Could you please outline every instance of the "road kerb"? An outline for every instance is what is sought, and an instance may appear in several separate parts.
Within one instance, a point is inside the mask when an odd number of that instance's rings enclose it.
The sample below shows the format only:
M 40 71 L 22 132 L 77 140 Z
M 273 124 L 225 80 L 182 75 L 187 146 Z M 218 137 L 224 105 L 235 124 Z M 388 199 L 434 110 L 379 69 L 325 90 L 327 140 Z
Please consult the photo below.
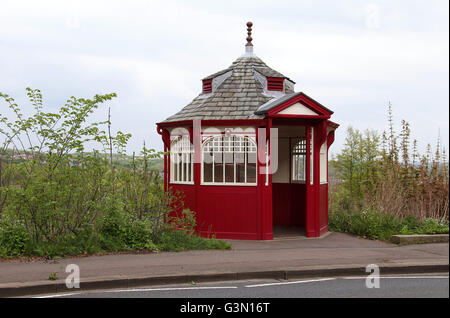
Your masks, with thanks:
M 45 281 L 43 282 L 17 283 L 10 283 L 0 284 L 0 298 L 10 297 L 14 297 L 26 295 L 46 294 L 57 293 L 58 291 L 57 285 L 58 283 L 57 281 L 49 282 Z
M 448 243 L 449 241 L 449 234 L 435 234 L 431 235 L 393 235 L 390 240 L 393 243 L 401 245 L 419 244 L 432 243 Z
M 125 288 L 190 283 L 239 280 L 264 279 L 274 279 L 281 280 L 301 278 L 345 276 L 355 276 L 368 275 L 365 271 L 365 265 L 340 265 L 332 267 L 316 267 L 293 269 L 285 269 L 265 271 L 253 271 L 195 274 L 187 274 L 167 276 L 134 276 L 100 277 L 81 280 L 80 285 L 81 289 L 67 289 L 63 280 L 51 282 L 10 283 L 0 284 L 0 297 L 6 297 L 29 296 L 40 294 L 53 294 L 67 292 L 76 292 L 85 290 Z M 438 263 L 436 264 L 379 264 L 381 274 L 407 274 L 428 273 L 449 272 L 449 263 Z

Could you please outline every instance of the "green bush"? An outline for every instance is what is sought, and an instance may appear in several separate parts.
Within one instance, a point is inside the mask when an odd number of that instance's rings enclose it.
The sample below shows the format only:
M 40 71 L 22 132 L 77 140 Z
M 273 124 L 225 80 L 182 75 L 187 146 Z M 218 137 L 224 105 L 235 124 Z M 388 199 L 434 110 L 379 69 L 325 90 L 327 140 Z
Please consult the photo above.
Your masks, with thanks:
M 153 249 L 156 247 L 151 240 L 151 235 L 150 224 L 145 220 L 134 219 L 133 216 L 126 212 L 123 208 L 122 202 L 116 198 L 107 200 L 103 217 L 99 225 L 99 241 L 102 249 L 110 251 L 131 250 Z
M 364 211 L 357 213 L 335 212 L 329 214 L 329 230 L 336 232 L 343 232 L 372 239 L 389 240 L 392 235 L 399 234 L 428 234 L 449 233 L 449 228 L 448 221 L 439 221 L 429 218 L 421 221 L 413 216 L 408 216 L 403 218 L 399 218 L 389 214 L 386 214 L 375 211 Z
M 21 255 L 25 253 L 30 241 L 30 237 L 24 225 L 16 222 L 10 223 L 4 221 L 0 226 L 0 257 L 5 258 L 17 256 Z
M 446 220 L 442 220 L 440 221 L 435 219 L 429 218 L 425 218 L 427 219 L 424 219 L 420 226 L 417 230 L 417 234 L 448 234 L 449 232 L 449 222 Z
M 116 94 L 95 95 L 91 100 L 72 97 L 54 113 L 43 111 L 41 91 L 27 88 L 27 94 L 35 112 L 27 117 L 11 97 L 0 92 L 0 101 L 4 101 L 15 118 L 9 119 L 0 112 L 0 172 L 0 257 L 41 256 L 50 258 L 59 256 L 135 250 L 184 250 L 198 248 L 226 248 L 228 244 L 214 240 L 207 240 L 194 235 L 195 217 L 194 212 L 183 208 L 182 198 L 170 191 L 164 191 L 163 183 L 158 171 L 152 170 L 152 159 L 160 158 L 163 153 L 144 147 L 139 155 L 127 156 L 124 151 L 131 135 L 119 132 L 112 136 L 110 116 L 103 122 L 92 122 L 89 117 L 100 104 L 111 100 Z M 87 141 L 96 144 L 102 151 L 85 152 L 84 146 Z M 174 217 L 175 211 L 183 211 Z

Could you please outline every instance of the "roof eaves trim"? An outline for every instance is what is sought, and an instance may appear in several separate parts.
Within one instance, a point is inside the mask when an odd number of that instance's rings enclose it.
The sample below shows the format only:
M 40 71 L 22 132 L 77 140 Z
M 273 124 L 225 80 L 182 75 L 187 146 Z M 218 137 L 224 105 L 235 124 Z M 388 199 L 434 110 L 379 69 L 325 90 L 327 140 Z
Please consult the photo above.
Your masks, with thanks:
M 267 102 L 259 107 L 255 112 L 255 114 L 265 114 L 272 109 L 280 105 L 286 101 L 297 96 L 301 94 L 300 92 L 298 93 L 286 94 L 278 98 L 275 98 Z
M 280 98 L 273 100 L 267 102 L 259 107 L 255 112 L 255 114 L 260 115 L 265 114 L 272 113 L 274 109 L 284 104 L 287 106 L 291 105 L 294 99 L 300 102 L 303 98 L 303 103 L 308 103 L 313 105 L 304 104 L 306 106 L 315 108 L 312 110 L 318 111 L 322 108 L 322 112 L 333 114 L 331 110 L 319 103 L 305 94 L 301 92 L 296 93 L 288 94 Z M 282 109 L 278 110 L 281 111 Z

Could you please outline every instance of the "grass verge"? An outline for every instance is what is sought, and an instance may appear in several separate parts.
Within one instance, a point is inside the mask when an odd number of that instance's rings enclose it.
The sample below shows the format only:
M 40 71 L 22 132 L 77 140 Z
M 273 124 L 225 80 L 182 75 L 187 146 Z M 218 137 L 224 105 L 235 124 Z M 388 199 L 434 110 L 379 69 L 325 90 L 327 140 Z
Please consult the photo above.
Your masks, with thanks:
M 92 236 L 77 236 L 65 238 L 57 242 L 33 242 L 26 233 L 15 228 L 10 231 L 0 231 L 0 259 L 29 258 L 44 258 L 49 259 L 60 258 L 70 256 L 77 256 L 98 255 L 119 252 L 149 252 L 203 250 L 211 249 L 224 250 L 231 248 L 231 244 L 224 241 L 213 238 L 204 238 L 187 232 L 182 230 L 168 230 L 161 233 L 152 239 L 148 237 L 133 241 L 131 240 L 127 241 L 122 238 L 114 239 L 108 237 L 92 238 Z
M 329 214 L 329 230 L 336 232 L 342 232 L 351 234 L 366 238 L 373 239 L 389 240 L 392 235 L 401 234 L 409 235 L 416 234 L 449 234 L 449 224 L 448 220 L 439 220 L 428 218 L 420 220 L 413 216 L 408 216 L 401 218 L 391 215 L 374 211 L 363 211 L 358 213 L 337 212 Z

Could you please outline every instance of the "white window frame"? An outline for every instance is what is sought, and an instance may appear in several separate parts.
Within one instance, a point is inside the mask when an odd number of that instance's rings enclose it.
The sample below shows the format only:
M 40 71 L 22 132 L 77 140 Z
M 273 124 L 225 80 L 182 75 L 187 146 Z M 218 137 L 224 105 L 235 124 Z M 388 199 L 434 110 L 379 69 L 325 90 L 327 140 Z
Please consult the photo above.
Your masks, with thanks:
M 327 140 L 325 140 L 320 149 L 320 163 L 319 168 L 320 166 L 320 184 L 327 184 L 328 182 L 328 169 L 327 150 L 328 152 L 327 145 Z
M 310 184 L 313 185 L 314 183 L 314 127 L 311 127 L 310 138 L 310 148 L 309 153 L 310 159 Z
M 175 136 L 171 142 L 170 155 L 170 184 L 185 184 L 194 185 L 194 149 L 192 144 L 188 135 L 183 135 L 181 136 Z M 181 159 L 180 164 L 177 165 L 177 177 L 175 180 L 175 165 L 176 157 L 180 158 L 181 155 Z M 189 166 L 189 173 L 185 175 L 184 166 L 186 165 L 182 164 L 186 161 Z M 186 175 L 186 181 L 180 180 L 179 176 L 182 175 L 182 180 Z
M 201 151 L 201 178 L 200 185 L 235 186 L 257 186 L 258 182 L 258 157 L 257 159 L 258 151 L 257 144 L 255 140 L 255 136 L 241 135 L 237 135 L 233 134 L 229 136 L 221 135 L 208 136 L 204 136 L 204 140 L 202 144 Z M 226 182 L 225 173 L 225 165 L 223 165 L 223 179 L 222 177 L 223 182 L 215 182 L 214 179 L 215 172 L 214 169 L 214 153 L 232 153 L 233 157 L 234 173 L 233 172 L 234 182 Z M 223 149 L 223 138 L 231 138 L 233 137 L 243 138 L 244 140 L 248 140 L 249 146 L 252 151 L 249 152 L 244 148 L 244 152 L 235 152 L 234 149 L 235 146 L 233 144 L 233 151 L 223 152 L 223 150 L 219 150 L 215 151 L 215 149 Z M 209 142 L 213 142 L 212 148 L 213 148 L 212 176 L 213 180 L 212 182 L 204 182 L 204 158 L 205 148 Z M 236 182 L 236 160 L 234 160 L 235 153 L 244 153 L 245 182 Z M 247 182 L 247 165 L 248 167 L 247 156 L 246 154 L 250 153 L 254 153 L 256 157 L 255 168 L 255 182 Z M 218 142 L 220 137 L 221 146 L 216 143 L 214 146 L 214 142 Z M 238 147 L 246 147 L 241 145 L 242 144 Z M 230 143 L 228 143 L 228 147 L 230 147 Z
M 296 183 L 305 184 L 306 182 L 306 176 L 307 170 L 306 172 L 307 152 L 307 146 L 306 139 L 304 138 L 291 138 L 291 141 L 295 141 L 292 145 L 291 142 L 290 157 L 291 166 L 290 177 L 291 183 Z M 294 179 L 295 171 L 294 156 L 296 156 L 297 155 L 303 155 L 304 157 L 303 174 L 304 178 L 305 179 L 301 180 Z M 304 152 L 296 152 L 295 150 L 297 146 L 299 143 L 303 143 L 304 148 Z
M 265 186 L 268 186 L 269 184 L 269 140 L 267 140 L 265 146 Z

